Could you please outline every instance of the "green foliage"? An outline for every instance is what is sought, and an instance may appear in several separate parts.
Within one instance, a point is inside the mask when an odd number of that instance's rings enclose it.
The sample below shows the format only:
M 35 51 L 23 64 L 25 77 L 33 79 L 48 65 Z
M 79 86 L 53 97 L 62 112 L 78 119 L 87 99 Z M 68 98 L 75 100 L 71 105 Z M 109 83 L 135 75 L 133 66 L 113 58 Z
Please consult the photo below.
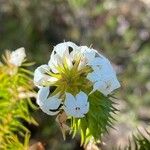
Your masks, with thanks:
M 106 131 L 107 133 L 107 126 L 112 127 L 112 121 L 113 119 L 112 114 L 114 114 L 116 110 L 113 105 L 113 102 L 107 97 L 106 97 L 99 92 L 97 91 L 95 92 L 89 96 L 89 100 L 90 106 L 89 112 L 86 114 L 84 118 L 77 119 L 73 118 L 72 117 L 71 124 L 72 132 L 73 136 L 73 138 L 78 131 L 81 133 L 81 146 L 82 144 L 86 144 L 92 139 L 94 139 L 96 142 Z
M 11 135 L 7 137 L 6 142 L 2 145 L 4 145 L 2 149 L 11 150 L 29 150 L 29 142 L 30 134 L 28 133 L 26 133 L 24 137 L 24 141 L 22 144 L 20 141 L 17 136 L 18 135 Z
M 6 57 L 3 57 L 5 62 L 4 64 L 1 64 L 0 69 L 0 149 L 5 150 L 7 149 L 12 150 L 16 149 L 19 150 L 27 150 L 29 135 L 29 131 L 23 123 L 24 122 L 28 122 L 29 124 L 34 123 L 32 124 L 37 124 L 36 122 L 31 115 L 30 110 L 33 109 L 37 109 L 31 101 L 30 97 L 33 97 L 34 94 L 31 76 L 32 73 L 28 70 L 26 70 L 24 66 L 28 65 L 28 64 L 24 62 L 22 66 L 18 68 L 18 67 L 8 63 L 8 57 L 9 53 L 7 53 Z M 21 143 L 24 139 L 25 142 L 23 144 Z

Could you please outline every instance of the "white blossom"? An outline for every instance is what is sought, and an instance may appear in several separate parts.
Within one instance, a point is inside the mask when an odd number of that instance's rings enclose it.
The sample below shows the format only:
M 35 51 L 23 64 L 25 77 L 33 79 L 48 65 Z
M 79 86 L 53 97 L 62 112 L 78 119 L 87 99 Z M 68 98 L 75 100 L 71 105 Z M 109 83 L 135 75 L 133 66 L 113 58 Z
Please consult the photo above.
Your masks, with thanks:
M 86 66 L 90 66 L 93 70 L 93 72 L 92 72 L 87 75 L 87 79 L 89 79 L 93 84 L 93 88 L 92 92 L 98 90 L 104 94 L 105 95 L 111 94 L 110 93 L 114 90 L 120 87 L 120 84 L 118 80 L 117 81 L 116 73 L 113 68 L 110 62 L 110 61 L 97 51 L 96 50 L 92 48 L 88 48 L 87 46 L 78 46 L 71 42 L 63 42 L 65 43 L 61 43 L 55 46 L 53 51 L 49 62 L 49 66 L 51 66 L 53 71 L 58 73 L 58 71 L 56 68 L 59 64 L 63 64 L 63 59 L 66 58 L 66 61 L 70 69 L 71 67 L 72 69 L 73 63 L 79 56 L 81 58 L 80 61 L 78 68 L 78 71 Z M 109 89 L 108 86 L 108 82 L 109 84 Z
M 94 58 L 94 59 L 89 62 L 89 63 L 93 70 L 93 72 L 89 73 L 87 76 L 87 77 L 93 84 L 93 88 L 92 92 L 96 91 L 97 90 L 101 92 L 102 93 L 107 96 L 109 94 L 115 90 L 116 89 L 120 87 L 120 84 L 118 80 L 117 81 L 116 73 L 113 68 L 111 64 L 108 59 L 101 55 L 98 55 L 100 56 Z
M 81 92 L 78 93 L 75 97 L 70 93 L 66 93 L 66 98 L 64 104 L 64 109 L 66 113 L 68 116 L 72 116 L 76 118 L 81 118 L 85 116 L 85 115 L 89 110 L 89 106 L 88 97 L 85 93 L 81 91 Z
M 106 76 L 105 78 L 101 79 L 96 82 L 95 83 L 93 87 L 93 91 L 92 92 L 96 91 L 97 90 L 98 90 L 102 93 L 107 96 L 109 94 L 116 89 L 120 87 L 120 83 L 118 81 L 115 76 Z
M 53 82 L 57 81 L 57 78 L 53 77 L 52 77 L 49 75 L 48 74 L 49 70 L 50 72 L 50 67 L 49 66 L 45 64 L 46 65 L 42 65 L 37 68 L 34 72 L 34 84 L 40 88 L 42 85 L 43 87 L 43 83 L 49 82 Z
M 71 42 L 64 42 L 62 43 L 61 43 L 55 46 L 52 52 L 50 59 L 48 63 L 49 66 L 51 66 L 52 71 L 56 73 L 58 73 L 58 70 L 55 68 L 59 65 L 62 65 L 63 63 L 64 58 L 70 70 L 72 68 L 73 64 L 74 63 L 72 63 L 79 52 L 79 47 L 75 44 Z
M 87 79 L 89 79 L 93 84 L 93 91 L 92 89 L 91 93 L 97 90 L 101 92 L 102 93 L 107 96 L 109 94 L 116 89 L 120 87 L 120 84 L 118 80 L 117 81 L 116 73 L 111 64 L 109 60 L 97 51 L 95 49 L 89 48 L 86 46 L 81 46 L 81 52 L 84 56 L 86 60 L 86 63 L 83 65 L 87 65 L 90 66 L 93 70 L 92 72 L 87 75 Z
M 37 103 L 40 107 L 42 111 L 49 115 L 55 115 L 59 113 L 61 105 L 62 105 L 61 103 L 61 99 L 58 98 L 58 95 L 52 96 L 53 97 L 48 97 L 49 93 L 49 87 L 42 87 L 38 92 L 37 99 Z
M 16 66 L 21 66 L 22 63 L 26 56 L 25 51 L 26 50 L 22 47 L 18 49 L 17 49 L 10 54 L 10 56 L 9 63 L 10 63 Z
M 116 73 L 112 65 L 108 59 L 94 49 L 86 46 L 78 46 L 71 42 L 64 42 L 55 46 L 50 57 L 48 64 L 42 65 L 35 70 L 34 75 L 34 81 L 35 85 L 39 87 L 40 89 L 38 93 L 37 103 L 44 112 L 50 115 L 55 115 L 60 111 L 60 106 L 63 105 L 61 108 L 65 111 L 68 116 L 72 116 L 76 118 L 80 118 L 84 117 L 89 110 L 88 95 L 98 90 L 99 91 L 106 96 L 111 93 L 116 89 L 120 87 L 120 84 L 117 78 Z M 56 83 L 56 89 L 55 91 L 56 95 L 48 97 L 50 94 L 49 89 L 53 85 L 54 87 Z M 86 91 L 86 86 L 81 83 L 88 83 L 87 87 L 90 86 L 91 91 Z M 72 92 L 74 92 L 78 94 L 74 95 Z M 67 92 L 69 88 L 71 92 Z M 83 81 L 80 83 L 80 79 Z M 85 93 L 81 91 L 85 91 L 87 93 Z M 61 93 L 60 95 L 57 93 Z M 76 92 L 80 91 L 79 93 Z

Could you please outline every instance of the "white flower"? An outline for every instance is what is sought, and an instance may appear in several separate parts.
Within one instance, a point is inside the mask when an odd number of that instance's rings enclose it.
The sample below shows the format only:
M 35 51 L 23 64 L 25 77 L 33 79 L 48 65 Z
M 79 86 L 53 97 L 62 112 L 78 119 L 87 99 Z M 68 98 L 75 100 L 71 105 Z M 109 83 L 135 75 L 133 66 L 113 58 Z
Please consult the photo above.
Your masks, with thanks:
M 12 52 L 10 55 L 9 63 L 10 63 L 16 66 L 21 66 L 22 63 L 26 56 L 25 51 L 26 50 L 22 47 Z
M 61 43 L 55 46 L 52 52 L 50 59 L 48 63 L 49 66 L 51 66 L 52 71 L 56 73 L 58 73 L 58 69 L 57 71 L 56 66 L 61 65 L 63 65 L 63 61 L 65 60 L 70 70 L 72 68 L 73 64 L 73 62 L 75 58 L 79 52 L 79 47 L 75 44 L 71 42 L 64 42 L 62 43 Z
M 52 77 L 48 74 L 50 70 L 50 67 L 49 66 L 45 64 L 46 65 L 42 65 L 37 68 L 34 73 L 34 84 L 40 88 L 42 86 L 43 86 L 44 83 L 49 82 L 56 82 L 57 80 L 57 78 L 53 77 Z
M 105 95 L 111 94 L 110 93 L 114 90 L 120 87 L 120 84 L 118 80 L 117 81 L 116 73 L 113 68 L 109 60 L 95 50 L 86 46 L 78 46 L 75 44 L 71 42 L 64 42 L 55 46 L 52 52 L 48 65 L 43 65 L 39 67 L 35 70 L 34 77 L 34 82 L 38 87 L 41 86 L 47 82 L 51 82 L 54 83 L 59 80 L 54 76 L 52 76 L 46 72 L 52 71 L 55 74 L 63 73 L 63 77 L 68 73 L 67 69 L 71 70 L 76 62 L 78 62 L 78 70 L 76 71 L 79 71 L 83 69 L 88 66 L 93 70 L 93 72 L 89 71 L 89 73 L 86 73 L 86 78 L 91 81 L 92 85 L 93 83 L 93 88 L 92 92 L 98 90 Z M 108 85 L 109 83 L 109 87 L 108 89 Z M 70 80 L 71 79 L 67 80 L 70 81 Z
M 116 73 L 113 68 L 109 60 L 95 50 L 91 48 L 91 49 L 85 46 L 81 46 L 81 50 L 83 55 L 84 55 L 87 60 L 87 65 L 92 66 L 90 67 L 94 70 L 92 71 L 94 72 L 88 73 L 87 78 L 88 79 L 93 83 L 93 89 L 91 93 L 97 90 L 98 90 L 102 93 L 107 96 L 109 94 L 116 89 L 120 87 L 120 84 L 118 80 L 117 81 Z
M 107 96 L 109 94 L 116 89 L 120 87 L 120 84 L 118 80 L 117 80 L 115 76 L 106 76 L 105 78 L 101 79 L 96 82 L 95 83 L 93 87 L 93 91 L 92 92 L 96 91 L 97 90 L 98 90 L 102 93 Z
M 117 81 L 116 73 L 113 68 L 108 59 L 103 56 L 99 54 L 98 55 L 98 56 L 94 58 L 94 59 L 89 62 L 89 63 L 93 70 L 93 72 L 89 73 L 87 76 L 87 77 L 93 84 L 93 88 L 92 92 L 97 91 L 95 90 L 99 90 L 102 93 L 107 96 L 109 94 L 116 89 L 120 87 L 120 84 L 118 80 Z
M 65 122 L 69 118 L 75 118 L 73 119 L 79 118 L 88 117 L 91 111 L 89 104 L 94 105 L 91 99 L 90 104 L 89 101 L 91 98 L 90 94 L 96 95 L 92 92 L 98 91 L 102 93 L 102 94 L 106 96 L 112 92 L 116 89 L 120 87 L 120 83 L 117 79 L 116 73 L 111 64 L 109 60 L 95 50 L 86 46 L 78 46 L 71 42 L 64 42 L 55 46 L 50 57 L 48 64 L 42 65 L 35 70 L 34 75 L 34 81 L 35 85 L 39 87 L 39 91 L 37 97 L 37 103 L 43 112 L 49 115 L 57 115 L 56 119 L 62 131 L 65 140 L 65 132 L 69 129 Z M 100 120 L 96 120 L 96 123 L 100 123 L 98 124 L 101 125 Z M 51 92 L 54 86 L 55 90 Z M 74 125 L 71 126 L 74 128 Z
M 65 60 L 70 70 L 72 68 L 75 62 L 76 61 L 80 61 L 79 63 L 78 70 L 82 69 L 83 68 L 88 65 L 92 65 L 89 63 L 92 62 L 95 57 L 95 56 L 97 52 L 96 50 L 88 48 L 87 46 L 78 46 L 72 42 L 64 42 L 55 46 L 52 52 L 48 65 L 51 66 L 52 71 L 56 73 L 58 73 L 57 66 L 59 65 L 63 65 L 63 63 Z
M 50 58 L 48 65 L 42 65 L 35 70 L 34 75 L 34 84 L 40 88 L 40 90 L 38 93 L 38 97 L 37 102 L 42 110 L 48 114 L 52 115 L 59 112 L 59 107 L 64 101 L 64 106 L 62 107 L 68 116 L 72 116 L 78 118 L 84 117 L 89 110 L 89 106 L 88 97 L 83 91 L 91 93 L 97 90 L 106 96 L 112 92 L 116 89 L 120 87 L 120 83 L 117 79 L 116 74 L 109 60 L 95 50 L 86 46 L 78 46 L 71 42 L 65 42 L 59 44 L 55 46 Z M 49 89 L 52 85 L 56 87 L 55 92 L 53 92 L 57 95 L 48 98 L 49 93 Z M 60 93 L 60 97 L 59 98 L 57 93 Z M 71 95 L 76 92 L 75 96 Z M 82 91 L 79 94 L 78 91 Z M 62 99 L 62 103 L 60 99 L 60 98 Z M 70 93 L 67 92 L 70 91 Z
M 78 50 L 78 46 L 72 42 L 64 42 L 59 44 L 58 44 L 54 47 L 51 57 L 53 57 L 53 55 L 57 54 L 61 57 L 64 55 L 72 55 L 72 56 L 76 53 L 74 52 Z
M 89 110 L 89 106 L 88 97 L 85 93 L 81 91 L 81 92 L 78 93 L 75 97 L 71 94 L 70 93 L 66 93 L 66 98 L 64 104 L 64 109 L 66 113 L 68 116 L 72 116 L 76 118 L 81 118 L 85 116 L 85 115 Z
M 53 96 L 48 98 L 49 92 L 49 87 L 43 87 L 38 91 L 37 100 L 37 104 L 39 105 L 43 112 L 44 112 L 49 115 L 54 115 L 58 114 L 62 105 L 61 101 L 62 100 L 58 98 L 58 95 Z

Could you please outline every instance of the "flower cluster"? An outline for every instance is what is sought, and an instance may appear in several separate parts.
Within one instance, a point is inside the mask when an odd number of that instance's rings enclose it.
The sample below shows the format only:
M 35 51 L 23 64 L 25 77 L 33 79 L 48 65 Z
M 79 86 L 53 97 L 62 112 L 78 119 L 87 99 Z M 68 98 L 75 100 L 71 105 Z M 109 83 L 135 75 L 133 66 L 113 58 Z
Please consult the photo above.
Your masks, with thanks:
M 37 103 L 43 111 L 49 115 L 53 115 L 65 113 L 67 117 L 82 118 L 87 114 L 90 108 L 89 99 L 88 101 L 89 96 L 96 91 L 98 91 L 105 96 L 112 93 L 116 89 L 120 87 L 120 83 L 117 79 L 116 74 L 109 60 L 92 48 L 85 46 L 78 46 L 71 42 L 65 42 L 59 44 L 55 46 L 50 57 L 48 64 L 41 65 L 35 70 L 34 75 L 34 81 L 35 85 L 39 88 L 37 99 Z

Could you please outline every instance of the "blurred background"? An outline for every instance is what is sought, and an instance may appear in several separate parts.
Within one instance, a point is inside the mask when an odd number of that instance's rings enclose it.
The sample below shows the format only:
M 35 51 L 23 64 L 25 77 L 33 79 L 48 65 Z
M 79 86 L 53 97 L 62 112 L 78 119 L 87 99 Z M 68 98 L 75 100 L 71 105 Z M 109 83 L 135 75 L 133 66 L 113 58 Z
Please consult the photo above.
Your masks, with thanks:
M 102 150 L 111 150 L 114 145 L 119 145 L 122 147 L 127 144 L 130 135 L 135 133 L 137 129 L 144 127 L 144 128 L 148 129 L 150 120 L 150 0 L 71 0 L 4 0 L 0 0 L 0 55 L 7 49 L 15 50 L 20 47 L 25 47 L 29 61 L 30 60 L 37 63 L 30 69 L 34 70 L 37 66 L 48 62 L 53 46 L 64 41 L 71 41 L 77 44 L 91 46 L 103 53 L 113 62 L 122 86 L 115 96 L 119 99 L 115 100 L 117 104 L 116 107 L 120 110 L 116 116 L 116 121 L 114 125 L 115 130 L 113 129 L 109 129 L 109 134 L 104 135 L 104 143 L 100 145 Z M 40 140 L 47 150 L 78 150 L 83 149 L 80 145 L 80 136 L 72 140 L 70 135 L 64 142 L 61 133 L 55 122 L 55 118 L 49 116 L 38 110 L 33 114 L 40 125 L 36 127 L 31 125 L 28 125 L 32 133 L 31 140 L 31 144 Z

